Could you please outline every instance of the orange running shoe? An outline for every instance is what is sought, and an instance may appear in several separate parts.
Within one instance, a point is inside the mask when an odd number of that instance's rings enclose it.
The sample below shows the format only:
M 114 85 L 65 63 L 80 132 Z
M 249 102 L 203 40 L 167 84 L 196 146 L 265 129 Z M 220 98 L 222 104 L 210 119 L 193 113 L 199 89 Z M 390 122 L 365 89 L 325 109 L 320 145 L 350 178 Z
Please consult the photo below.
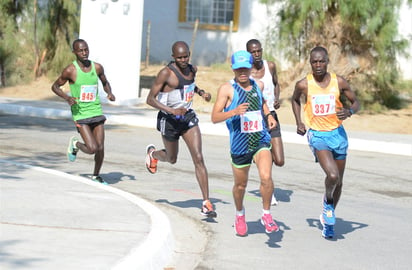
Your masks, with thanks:
M 201 215 L 206 216 L 210 218 L 215 218 L 217 217 L 217 213 L 214 211 L 212 203 L 208 200 L 204 200 L 206 201 L 203 201 L 201 212 Z
M 152 157 L 152 152 L 156 150 L 155 146 L 152 144 L 151 144 L 146 147 L 146 157 L 145 161 L 147 170 L 151 173 L 153 174 L 157 172 L 157 164 L 158 160 Z

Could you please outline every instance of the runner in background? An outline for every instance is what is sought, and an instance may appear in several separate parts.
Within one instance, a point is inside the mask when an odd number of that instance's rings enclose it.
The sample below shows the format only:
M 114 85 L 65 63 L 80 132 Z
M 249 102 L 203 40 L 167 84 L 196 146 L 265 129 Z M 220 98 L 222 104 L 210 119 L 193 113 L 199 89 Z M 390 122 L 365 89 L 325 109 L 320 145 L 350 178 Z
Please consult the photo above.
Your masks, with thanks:
M 251 39 L 246 44 L 247 51 L 252 54 L 254 60 L 251 72 L 251 76 L 256 80 L 262 81 L 264 85 L 263 92 L 268 107 L 277 123 L 276 127 L 269 131 L 271 138 L 272 149 L 271 149 L 273 161 L 276 166 L 282 167 L 284 164 L 284 152 L 283 143 L 281 135 L 281 129 L 276 110 L 280 108 L 280 87 L 278 81 L 276 65 L 273 61 L 262 60 L 263 50 L 260 41 L 256 39 Z M 277 200 L 275 196 L 275 190 L 271 200 L 271 205 L 277 205 Z

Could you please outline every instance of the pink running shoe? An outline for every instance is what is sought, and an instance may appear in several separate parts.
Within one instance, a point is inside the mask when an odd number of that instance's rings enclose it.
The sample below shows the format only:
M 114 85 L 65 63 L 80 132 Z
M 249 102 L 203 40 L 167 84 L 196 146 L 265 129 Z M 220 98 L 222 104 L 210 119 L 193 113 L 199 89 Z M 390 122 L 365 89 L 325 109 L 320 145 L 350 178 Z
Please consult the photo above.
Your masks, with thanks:
M 245 215 L 240 215 L 242 216 L 236 215 L 235 223 L 234 225 L 236 233 L 236 235 L 241 236 L 246 236 L 248 228 L 245 219 Z
M 273 219 L 271 215 L 272 214 L 264 214 L 261 219 L 261 224 L 265 226 L 265 229 L 266 233 L 270 233 L 279 231 L 279 228 L 275 221 Z

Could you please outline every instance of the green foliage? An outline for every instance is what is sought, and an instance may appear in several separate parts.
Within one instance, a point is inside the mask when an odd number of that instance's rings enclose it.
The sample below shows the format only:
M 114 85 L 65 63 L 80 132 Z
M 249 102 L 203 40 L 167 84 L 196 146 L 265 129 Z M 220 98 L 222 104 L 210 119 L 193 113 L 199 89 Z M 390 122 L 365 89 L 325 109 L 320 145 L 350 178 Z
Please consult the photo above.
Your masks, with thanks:
M 412 80 L 401 80 L 403 81 L 398 81 L 396 85 L 395 86 L 396 89 L 406 97 L 404 98 L 411 99 L 412 99 Z
M 78 37 L 81 0 L 50 0 L 46 1 L 36 0 L 17 0 L 15 1 L 0 1 L 0 72 L 4 72 L 0 86 L 12 85 L 29 81 L 36 77 L 41 76 L 48 73 L 51 76 L 56 76 L 73 57 L 71 53 L 70 45 L 73 40 Z
M 21 81 L 27 71 L 20 65 L 22 61 L 19 56 L 22 51 L 23 42 L 17 38 L 18 28 L 17 20 L 19 16 L 21 16 L 23 11 L 23 7 L 28 1 L 0 1 L 0 74 L 2 74 L 0 82 L 0 86 L 3 87 L 10 83 L 9 81 L 13 83 Z
M 277 30 L 279 38 L 277 43 L 290 61 L 295 64 L 306 60 L 310 49 L 317 45 L 321 45 L 328 49 L 333 67 L 340 64 L 345 63 L 345 68 L 340 69 L 345 73 L 340 75 L 351 78 L 351 84 L 358 93 L 363 107 L 367 109 L 380 107 L 387 108 L 400 108 L 402 104 L 397 92 L 393 87 L 399 79 L 396 58 L 397 54 L 404 55 L 409 42 L 405 39 L 399 39 L 397 22 L 399 10 L 403 0 L 264 0 L 260 1 L 269 5 L 276 4 L 281 6 L 279 13 L 280 22 Z M 350 59 L 345 62 L 341 59 Z M 407 0 L 410 5 L 412 0 Z
M 71 52 L 71 44 L 74 39 L 78 38 L 80 26 L 80 10 L 81 0 L 70 1 L 60 0 L 48 0 L 48 10 L 47 19 L 50 29 L 48 38 L 46 42 L 47 46 L 50 50 L 47 60 L 49 76 L 55 77 L 64 67 L 68 65 L 73 58 L 73 54 Z

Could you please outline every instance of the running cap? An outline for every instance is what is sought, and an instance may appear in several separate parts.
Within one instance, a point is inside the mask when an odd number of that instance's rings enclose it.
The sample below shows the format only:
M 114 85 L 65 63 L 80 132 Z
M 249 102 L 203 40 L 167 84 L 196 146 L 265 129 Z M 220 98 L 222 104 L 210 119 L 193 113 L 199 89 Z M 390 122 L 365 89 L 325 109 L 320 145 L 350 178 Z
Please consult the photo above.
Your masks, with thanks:
M 244 50 L 242 50 L 235 52 L 232 56 L 231 61 L 232 65 L 232 69 L 246 68 L 250 69 L 251 67 L 252 69 L 253 59 L 252 55 L 248 52 Z

